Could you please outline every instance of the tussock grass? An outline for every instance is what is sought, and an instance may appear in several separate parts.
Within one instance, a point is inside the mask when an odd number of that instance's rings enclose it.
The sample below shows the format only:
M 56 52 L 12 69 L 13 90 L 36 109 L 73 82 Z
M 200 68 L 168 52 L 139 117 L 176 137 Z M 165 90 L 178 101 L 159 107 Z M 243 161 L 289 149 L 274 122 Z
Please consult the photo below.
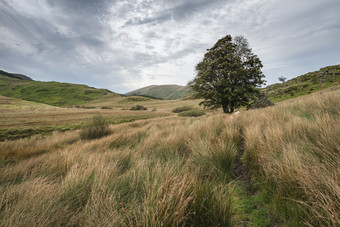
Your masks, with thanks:
M 228 120 L 222 114 L 216 118 L 208 117 L 199 122 L 177 118 L 169 118 L 165 121 L 157 119 L 109 126 L 112 134 L 96 140 L 80 140 L 78 131 L 56 134 L 42 138 L 32 138 L 0 143 L 0 151 L 11 150 L 16 154 L 11 157 L 14 161 L 10 163 L 3 161 L 0 167 L 0 219 L 2 224 L 11 226 L 34 225 L 88 225 L 121 226 L 176 226 L 191 225 L 200 226 L 215 225 L 232 226 L 232 215 L 233 211 L 231 173 L 228 169 L 223 169 L 225 161 L 230 168 L 229 158 L 219 160 L 223 152 L 229 152 L 232 160 L 233 154 L 224 140 L 231 140 L 227 143 L 233 146 L 232 139 L 237 132 L 227 127 Z M 204 146 L 215 148 L 201 154 L 196 154 L 197 150 L 192 143 L 199 139 Z M 222 141 L 216 143 L 216 130 L 214 126 L 224 124 L 219 132 Z M 208 177 L 202 177 L 207 169 L 213 174 Z M 36 155 L 25 156 L 27 152 L 37 152 Z M 41 148 L 49 152 L 38 153 Z M 29 150 L 26 145 L 32 145 Z
M 186 111 L 192 110 L 194 108 L 191 106 L 186 106 L 188 105 L 185 106 L 177 107 L 171 111 L 174 113 L 180 113 Z
M 184 111 L 179 113 L 179 116 L 186 117 L 196 117 L 200 116 L 205 115 L 205 112 L 202 110 L 194 109 L 196 110 L 192 110 Z
M 274 108 L 268 108 L 265 113 L 259 109 L 242 114 L 238 119 L 245 129 L 245 146 L 246 152 L 244 158 L 257 179 L 272 195 L 279 213 L 289 225 L 334 226 L 340 223 L 339 215 L 340 211 L 339 203 L 340 193 L 339 181 L 340 177 L 339 165 L 340 161 L 340 142 L 339 138 L 340 132 L 340 97 L 338 91 L 319 95 L 314 95 L 307 98 L 302 98 L 283 103 Z
M 81 139 L 96 139 L 109 135 L 111 132 L 109 128 L 109 124 L 105 118 L 104 119 L 102 115 L 97 115 L 93 117 L 92 120 L 91 124 L 81 130 L 80 135 Z
M 244 148 L 245 152 L 242 158 L 245 164 L 249 166 L 260 195 L 265 195 L 265 201 L 270 202 L 270 215 L 275 215 L 279 223 L 290 226 L 337 226 L 339 222 L 339 200 L 340 196 L 339 177 L 340 92 L 336 89 L 327 92 L 289 101 L 261 110 L 244 111 L 237 115 L 213 114 L 195 119 L 172 117 L 144 120 L 108 126 L 112 134 L 93 140 L 81 140 L 79 130 L 4 142 L 0 142 L 0 223 L 5 226 L 24 226 L 28 225 L 53 226 L 70 225 L 93 226 L 231 226 L 243 225 L 244 221 L 238 218 L 240 210 L 255 209 L 260 196 L 248 199 L 252 204 L 247 204 L 247 198 L 240 202 L 239 196 L 248 194 L 237 192 L 241 189 L 234 177 L 233 164 L 239 149 Z M 261 207 L 261 215 L 266 218 L 266 208 Z M 264 223 L 273 223 L 266 219 Z

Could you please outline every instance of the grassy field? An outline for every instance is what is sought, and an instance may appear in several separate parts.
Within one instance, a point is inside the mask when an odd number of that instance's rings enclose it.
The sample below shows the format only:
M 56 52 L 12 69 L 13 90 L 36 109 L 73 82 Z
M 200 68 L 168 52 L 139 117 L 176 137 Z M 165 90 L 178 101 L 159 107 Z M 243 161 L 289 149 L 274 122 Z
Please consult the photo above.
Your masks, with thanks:
M 37 134 L 43 134 L 50 133 L 54 131 L 65 131 L 74 129 L 78 129 L 86 125 L 94 115 L 101 114 L 108 119 L 111 124 L 115 124 L 143 119 L 148 119 L 158 117 L 163 117 L 171 115 L 176 115 L 171 111 L 175 108 L 184 105 L 189 105 L 198 108 L 199 100 L 177 100 L 167 101 L 141 97 L 125 97 L 114 94 L 110 94 L 91 102 L 85 104 L 85 106 L 76 106 L 79 108 L 64 108 L 52 106 L 40 103 L 31 102 L 3 96 L 0 96 L 0 141 L 7 139 L 14 139 L 26 137 Z M 142 105 L 149 109 L 146 111 L 130 111 L 132 106 Z
M 85 140 L 80 139 L 81 129 L 10 141 L 0 142 L 0 222 L 5 226 L 53 226 L 57 225 L 82 226 L 288 226 L 335 226 L 339 224 L 340 173 L 339 169 L 340 157 L 340 85 L 321 92 L 279 103 L 275 106 L 264 109 L 242 111 L 238 114 L 228 115 L 215 112 L 197 118 L 181 117 L 171 112 L 174 108 L 187 105 L 197 106 L 197 101 L 188 100 L 166 101 L 134 97 L 105 98 L 86 104 L 97 109 L 70 109 L 46 106 L 46 112 L 68 113 L 90 116 L 99 111 L 109 119 L 115 111 L 127 114 L 137 113 L 126 109 L 138 104 L 146 106 L 149 110 L 137 112 L 141 114 L 168 114 L 164 117 L 111 125 L 109 135 L 99 139 Z M 18 108 L 18 117 L 26 111 L 34 111 L 28 102 L 5 108 Z M 32 119 L 45 111 L 40 107 L 30 115 Z M 101 109 L 105 106 L 113 109 Z

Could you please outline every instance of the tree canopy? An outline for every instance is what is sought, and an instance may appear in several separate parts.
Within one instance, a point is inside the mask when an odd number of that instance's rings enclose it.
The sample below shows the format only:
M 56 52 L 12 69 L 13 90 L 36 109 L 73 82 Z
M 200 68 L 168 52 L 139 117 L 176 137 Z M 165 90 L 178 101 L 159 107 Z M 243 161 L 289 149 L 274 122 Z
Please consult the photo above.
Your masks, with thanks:
M 224 113 L 232 113 L 234 109 L 247 104 L 256 97 L 259 93 L 258 87 L 264 83 L 264 76 L 261 70 L 263 66 L 259 58 L 253 54 L 247 40 L 242 36 L 237 36 L 233 39 L 229 34 L 221 39 L 210 49 L 208 49 L 202 61 L 197 64 L 196 69 L 197 76 L 187 84 L 195 93 L 197 98 L 201 98 L 205 99 L 200 104 L 209 109 L 223 108 Z

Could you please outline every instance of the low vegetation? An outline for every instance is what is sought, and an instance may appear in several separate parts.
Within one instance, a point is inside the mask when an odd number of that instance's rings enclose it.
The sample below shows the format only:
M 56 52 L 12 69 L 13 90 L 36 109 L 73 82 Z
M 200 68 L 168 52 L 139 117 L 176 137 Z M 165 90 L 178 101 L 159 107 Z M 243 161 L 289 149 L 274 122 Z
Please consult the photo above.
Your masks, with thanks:
M 88 139 L 97 139 L 108 135 L 112 132 L 111 131 L 109 128 L 109 124 L 107 120 L 101 115 L 97 115 L 93 117 L 92 120 L 91 124 L 84 128 L 80 131 L 80 135 L 81 139 L 85 140 Z
M 182 107 L 178 107 L 172 110 L 173 113 L 180 113 L 186 111 L 193 110 L 193 107 L 191 106 L 180 106 Z
M 184 117 L 196 117 L 204 115 L 206 113 L 202 110 L 196 109 L 192 110 L 190 110 L 184 111 L 179 113 L 179 116 Z
M 138 105 L 131 107 L 130 110 L 147 110 L 147 108 L 141 105 Z

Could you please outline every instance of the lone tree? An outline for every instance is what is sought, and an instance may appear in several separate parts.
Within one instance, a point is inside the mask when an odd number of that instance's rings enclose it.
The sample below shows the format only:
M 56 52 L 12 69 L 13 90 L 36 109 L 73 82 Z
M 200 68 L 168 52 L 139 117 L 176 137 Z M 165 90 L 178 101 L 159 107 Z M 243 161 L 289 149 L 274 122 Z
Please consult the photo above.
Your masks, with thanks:
M 257 96 L 259 95 L 259 91 L 258 87 L 266 81 L 263 80 L 264 76 L 261 70 L 263 66 L 259 58 L 252 53 L 247 40 L 242 36 L 237 36 L 233 38 L 229 35 L 228 35 L 221 39 L 210 49 L 208 49 L 202 61 L 197 64 L 196 68 L 197 76 L 187 84 L 194 91 L 196 98 L 202 98 L 205 100 L 199 104 L 204 106 L 204 108 L 212 109 L 223 108 L 224 113 L 233 113 L 235 108 L 246 105 Z
M 283 83 L 286 83 L 284 82 L 288 79 L 287 78 L 282 76 L 277 79 Z

